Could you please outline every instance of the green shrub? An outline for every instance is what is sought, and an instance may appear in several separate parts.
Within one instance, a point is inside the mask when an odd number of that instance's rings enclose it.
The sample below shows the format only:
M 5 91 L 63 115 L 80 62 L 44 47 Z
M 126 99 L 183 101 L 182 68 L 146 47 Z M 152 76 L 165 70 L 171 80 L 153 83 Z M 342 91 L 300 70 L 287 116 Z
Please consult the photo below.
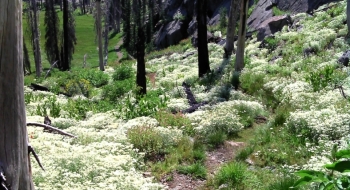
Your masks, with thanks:
M 116 81 L 103 87 L 102 95 L 103 99 L 104 99 L 111 102 L 116 102 L 126 93 L 130 91 L 135 89 L 134 80 L 128 79 L 130 80 L 126 80 Z
M 90 91 L 91 91 L 91 87 L 90 82 L 84 79 L 79 79 L 79 78 L 77 79 L 71 79 L 65 82 L 64 87 L 65 93 L 66 93 L 72 96 L 76 95 L 80 95 L 81 94 L 85 96 L 85 97 L 89 97 Z
M 127 64 L 121 64 L 116 67 L 115 72 L 114 72 L 112 77 L 114 81 L 119 81 L 129 79 L 133 77 L 135 75 L 134 72 L 133 67 L 132 69 L 131 65 Z
M 237 154 L 235 158 L 235 160 L 240 161 L 244 161 L 249 158 L 249 157 L 254 151 L 254 146 L 248 146 L 240 150 Z
M 216 148 L 220 145 L 224 144 L 225 140 L 226 142 L 227 137 L 226 133 L 222 131 L 219 130 L 209 134 L 208 135 L 207 133 L 206 140 L 209 145 L 210 146 L 214 148 Z
M 84 100 L 80 98 L 75 100 L 69 99 L 68 100 L 67 104 L 65 104 L 63 108 L 67 113 L 69 118 L 73 118 L 79 120 L 84 119 L 86 118 L 86 114 L 91 106 L 90 104 L 91 104 L 89 100 Z
M 350 149 L 340 150 L 338 151 L 337 145 L 334 145 L 333 149 L 329 157 L 332 163 L 324 166 L 328 171 L 328 172 L 309 170 L 301 170 L 295 173 L 295 174 L 301 178 L 295 182 L 294 187 L 300 187 L 306 185 L 314 184 L 318 186 L 314 189 L 337 189 L 341 190 L 350 189 L 350 176 L 347 174 L 350 170 Z
M 272 190 L 284 190 L 291 189 L 291 188 L 297 180 L 295 176 L 280 176 L 282 177 L 278 177 L 275 182 L 271 183 L 267 188 L 267 189 Z M 301 188 L 294 187 L 293 190 L 297 190 Z
M 240 82 L 241 86 L 248 94 L 253 95 L 257 94 L 263 89 L 264 81 L 265 74 L 261 73 L 256 73 L 246 72 L 242 72 L 240 78 Z
M 243 187 L 243 183 L 244 181 L 247 177 L 247 167 L 244 163 L 238 162 L 234 162 L 225 165 L 218 171 L 214 179 L 216 186 L 218 187 L 223 184 L 225 184 L 229 187 L 226 189 L 244 189 Z
M 206 179 L 206 169 L 204 165 L 200 163 L 196 163 L 191 165 L 185 166 L 179 166 L 178 168 L 178 172 L 182 174 L 190 175 L 196 178 Z
M 164 93 L 160 90 L 155 90 L 157 91 L 148 91 L 147 94 L 141 97 L 138 97 L 136 102 L 131 100 L 133 97 L 129 96 L 128 98 L 127 96 L 126 102 L 123 103 L 121 108 L 122 110 L 124 106 L 128 111 L 125 114 L 125 119 L 130 119 L 143 116 L 149 116 L 154 114 L 160 110 L 166 108 L 167 104 L 168 98 L 165 94 L 163 98 L 159 97 Z
M 221 24 L 219 24 L 221 29 L 222 29 L 226 28 L 228 23 L 227 18 L 227 9 L 225 8 L 221 8 L 220 11 L 220 19 L 219 23 Z
M 169 126 L 176 127 L 179 129 L 183 130 L 185 134 L 192 135 L 194 135 L 194 130 L 190 120 L 182 114 L 180 113 L 173 114 L 162 110 L 157 112 L 156 111 L 155 117 L 159 123 L 159 125 L 165 127 Z
M 168 147 L 166 145 L 163 141 L 161 134 L 151 126 L 140 126 L 138 127 L 134 127 L 128 130 L 127 135 L 130 141 L 134 146 L 134 148 L 138 149 L 140 152 L 144 152 L 145 154 L 145 158 L 148 159 L 153 159 L 163 155 L 167 152 Z
M 94 87 L 99 87 L 103 86 L 107 84 L 109 79 L 108 75 L 101 71 L 94 69 L 89 69 L 87 70 L 83 70 L 83 71 L 79 73 L 79 77 L 83 79 L 85 79 L 91 83 Z

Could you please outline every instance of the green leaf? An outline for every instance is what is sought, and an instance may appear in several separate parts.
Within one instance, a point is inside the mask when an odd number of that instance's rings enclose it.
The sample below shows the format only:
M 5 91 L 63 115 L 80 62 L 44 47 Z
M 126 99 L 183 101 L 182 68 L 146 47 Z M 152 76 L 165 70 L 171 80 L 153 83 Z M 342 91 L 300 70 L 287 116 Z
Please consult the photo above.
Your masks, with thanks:
M 323 190 L 330 190 L 334 189 L 335 186 L 334 183 L 330 182 L 328 183 L 324 186 Z
M 293 187 L 296 188 L 294 187 L 299 187 L 307 184 L 311 182 L 312 182 L 312 180 L 313 178 L 308 176 L 304 176 L 306 177 L 303 177 L 294 183 Z
M 343 173 L 345 171 L 349 170 L 350 168 L 350 161 L 346 160 L 347 161 L 338 161 L 331 164 L 327 164 L 324 166 L 328 169 L 336 171 Z
M 294 173 L 298 176 L 301 177 L 302 177 L 302 178 L 307 176 L 308 177 L 315 178 L 313 177 L 325 176 L 325 174 L 323 172 L 310 170 L 301 170 L 297 172 Z
M 337 159 L 346 158 L 350 158 L 350 149 L 346 149 L 348 150 L 341 150 L 336 153 L 336 157 Z

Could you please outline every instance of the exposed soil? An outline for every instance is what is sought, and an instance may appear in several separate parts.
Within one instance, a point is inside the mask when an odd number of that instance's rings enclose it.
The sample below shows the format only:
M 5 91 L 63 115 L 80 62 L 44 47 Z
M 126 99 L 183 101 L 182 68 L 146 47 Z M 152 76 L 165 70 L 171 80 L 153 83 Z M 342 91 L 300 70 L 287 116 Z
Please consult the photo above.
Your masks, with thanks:
M 157 85 L 155 85 L 156 79 L 156 72 L 149 72 L 151 73 L 147 73 L 146 75 L 149 79 L 151 83 L 153 88 Z
M 243 142 L 226 141 L 225 144 L 213 150 L 206 153 L 207 157 L 205 163 L 207 170 L 207 179 L 213 177 L 220 167 L 234 158 L 236 152 L 240 147 L 245 146 Z M 174 172 L 162 178 L 161 182 L 166 185 L 169 189 L 176 190 L 184 190 L 205 189 L 209 189 L 205 187 L 206 180 L 196 179 L 186 175 L 177 173 L 178 172 Z
M 123 56 L 123 53 L 121 51 L 121 46 L 123 43 L 123 39 L 121 39 L 115 47 L 115 50 L 118 57 L 117 61 L 119 62 L 119 60 L 121 60 Z

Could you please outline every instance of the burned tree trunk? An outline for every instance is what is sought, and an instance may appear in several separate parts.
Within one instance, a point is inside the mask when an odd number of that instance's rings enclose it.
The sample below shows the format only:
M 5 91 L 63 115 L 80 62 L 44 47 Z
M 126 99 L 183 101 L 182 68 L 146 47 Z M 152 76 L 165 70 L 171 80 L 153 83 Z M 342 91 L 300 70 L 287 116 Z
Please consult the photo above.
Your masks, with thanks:
M 26 125 L 26 117 L 24 100 L 23 69 L 23 57 L 22 19 L 22 0 L 1 0 L 0 3 L 0 105 L 1 109 L 0 114 L 0 173 L 6 177 L 6 182 L 3 182 L 3 176 L 0 176 L 1 180 L 2 188 L 7 187 L 15 190 L 20 189 L 30 190 L 34 189 L 32 178 L 30 171 L 30 165 L 28 153 L 28 137 Z
M 240 25 L 238 34 L 237 49 L 235 67 L 235 71 L 241 72 L 244 67 L 244 54 L 245 46 L 246 32 L 247 28 L 246 26 L 247 22 L 248 6 L 248 0 L 242 0 L 241 6 L 240 21 Z

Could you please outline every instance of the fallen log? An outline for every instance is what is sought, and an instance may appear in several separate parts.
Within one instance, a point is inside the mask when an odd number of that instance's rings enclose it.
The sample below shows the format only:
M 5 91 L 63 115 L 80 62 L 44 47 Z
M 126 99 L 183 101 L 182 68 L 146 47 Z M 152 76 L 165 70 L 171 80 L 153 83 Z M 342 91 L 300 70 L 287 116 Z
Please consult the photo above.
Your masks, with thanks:
M 28 125 L 26 126 L 33 126 L 42 127 L 46 130 L 50 132 L 52 131 L 57 132 L 57 133 L 62 135 L 71 137 L 75 138 L 78 137 L 71 134 L 65 132 L 59 129 L 52 126 L 40 123 L 30 122 L 26 124 Z
M 181 111 L 181 113 L 192 113 L 194 112 L 202 106 L 206 105 L 207 103 L 208 105 L 208 102 L 204 102 L 198 103 L 195 98 L 190 88 L 190 85 L 186 84 L 188 83 L 183 82 L 182 85 L 185 91 L 186 95 L 186 97 L 190 106 L 190 108 L 186 109 Z
M 46 88 L 48 87 L 43 86 L 33 83 L 31 83 L 31 87 L 29 88 L 31 88 L 35 91 L 42 91 L 51 92 L 50 89 Z M 58 92 L 58 94 L 60 94 L 64 95 L 68 97 L 72 97 L 72 95 L 62 92 Z

